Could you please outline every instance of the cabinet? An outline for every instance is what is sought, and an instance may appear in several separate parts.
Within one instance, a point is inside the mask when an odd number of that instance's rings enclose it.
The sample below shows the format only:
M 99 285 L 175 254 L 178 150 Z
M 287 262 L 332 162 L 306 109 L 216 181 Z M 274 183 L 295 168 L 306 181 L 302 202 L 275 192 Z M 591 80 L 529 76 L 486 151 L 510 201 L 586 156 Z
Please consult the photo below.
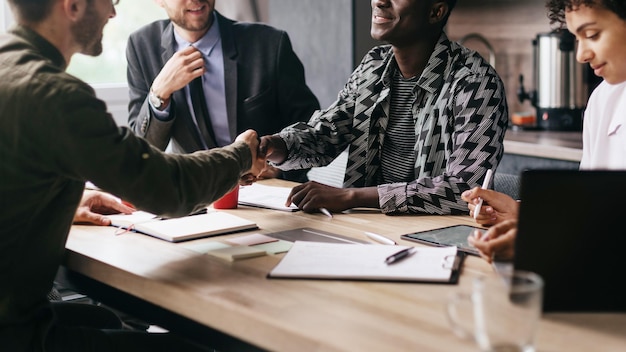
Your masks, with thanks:
M 508 130 L 505 135 L 504 148 L 504 156 L 498 168 L 498 172 L 519 175 L 524 169 L 537 168 L 551 168 L 578 169 L 582 155 L 582 132 L 538 131 L 522 131 Z

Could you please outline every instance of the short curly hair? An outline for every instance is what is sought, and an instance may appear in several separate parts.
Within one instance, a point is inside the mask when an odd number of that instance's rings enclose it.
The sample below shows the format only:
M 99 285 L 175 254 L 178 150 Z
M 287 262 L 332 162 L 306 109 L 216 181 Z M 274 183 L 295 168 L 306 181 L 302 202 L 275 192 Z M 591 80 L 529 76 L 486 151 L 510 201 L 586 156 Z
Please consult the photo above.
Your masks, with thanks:
M 550 24 L 559 23 L 562 27 L 565 23 L 565 12 L 580 7 L 578 6 L 597 7 L 603 7 L 613 12 L 621 18 L 621 19 L 626 21 L 626 2 L 623 0 L 547 0 L 546 7 L 548 11 L 547 15 L 550 21 Z

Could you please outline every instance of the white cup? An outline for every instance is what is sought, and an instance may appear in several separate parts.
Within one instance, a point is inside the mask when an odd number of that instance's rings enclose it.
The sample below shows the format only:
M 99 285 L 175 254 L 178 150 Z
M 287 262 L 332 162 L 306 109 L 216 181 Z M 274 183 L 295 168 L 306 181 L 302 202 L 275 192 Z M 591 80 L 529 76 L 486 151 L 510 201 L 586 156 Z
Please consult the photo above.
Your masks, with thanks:
M 473 338 L 482 351 L 513 352 L 534 352 L 536 334 L 542 311 L 543 279 L 535 273 L 523 271 L 513 271 L 499 275 L 481 276 L 473 280 L 471 292 L 455 292 L 449 298 L 446 309 L 448 319 L 455 334 L 463 338 Z

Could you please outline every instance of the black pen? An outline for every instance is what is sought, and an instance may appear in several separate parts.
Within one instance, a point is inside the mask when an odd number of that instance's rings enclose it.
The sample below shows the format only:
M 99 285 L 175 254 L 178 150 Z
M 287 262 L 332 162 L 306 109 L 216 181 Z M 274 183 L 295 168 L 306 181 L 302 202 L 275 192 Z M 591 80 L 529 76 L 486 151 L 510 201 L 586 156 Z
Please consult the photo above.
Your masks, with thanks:
M 402 250 L 391 255 L 385 259 L 385 263 L 389 265 L 400 261 L 403 259 L 408 257 L 417 252 L 417 249 L 414 247 L 409 247 L 407 248 Z
M 192 216 L 196 215 L 207 214 L 208 212 L 207 208 L 203 208 L 199 210 L 191 213 L 187 216 Z
M 193 216 L 198 215 L 207 214 L 208 212 L 207 208 L 201 208 L 200 210 L 193 212 L 187 215 L 188 216 Z M 162 220 L 166 220 L 171 218 L 165 217 L 156 217 L 156 219 Z

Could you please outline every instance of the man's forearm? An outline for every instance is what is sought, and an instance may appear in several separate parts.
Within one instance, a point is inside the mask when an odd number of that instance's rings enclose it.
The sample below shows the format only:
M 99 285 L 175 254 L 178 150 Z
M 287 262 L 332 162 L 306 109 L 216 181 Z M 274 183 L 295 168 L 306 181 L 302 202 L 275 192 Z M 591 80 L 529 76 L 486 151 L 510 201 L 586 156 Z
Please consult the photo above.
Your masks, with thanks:
M 380 208 L 379 203 L 379 198 L 378 194 L 377 187 L 365 187 L 363 188 L 350 188 L 350 195 L 348 200 L 349 204 L 349 208 L 365 207 L 370 208 Z

